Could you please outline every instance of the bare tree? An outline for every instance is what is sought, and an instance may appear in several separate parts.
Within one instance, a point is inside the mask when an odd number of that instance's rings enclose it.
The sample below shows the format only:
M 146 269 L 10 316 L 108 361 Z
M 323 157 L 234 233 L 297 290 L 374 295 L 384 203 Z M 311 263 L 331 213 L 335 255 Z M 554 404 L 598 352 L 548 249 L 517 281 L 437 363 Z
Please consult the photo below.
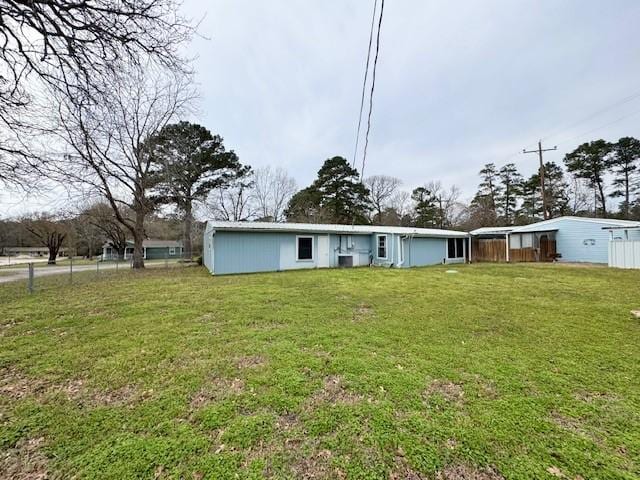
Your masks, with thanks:
M 436 207 L 438 211 L 437 218 L 437 224 L 438 228 L 450 228 L 456 224 L 456 218 L 462 210 L 462 206 L 458 200 L 460 196 L 460 190 L 456 185 L 452 185 L 448 191 L 444 189 L 440 181 L 431 181 L 425 186 L 434 196 Z
M 54 266 L 60 249 L 67 238 L 68 234 L 68 225 L 66 225 L 62 216 L 49 214 L 39 214 L 31 218 L 27 218 L 23 220 L 25 228 L 31 234 L 44 246 L 48 248 L 49 254 L 47 263 Z
M 41 117 L 31 113 L 32 104 L 49 100 L 42 92 L 50 89 L 66 97 L 84 96 L 104 92 L 105 79 L 118 74 L 124 64 L 143 66 L 148 59 L 176 71 L 188 71 L 188 65 L 179 53 L 182 45 L 192 37 L 193 29 L 189 22 L 178 13 L 179 0 L 98 0 L 86 1 L 50 0 L 12 0 L 0 2 L 0 87 L 0 181 L 18 181 L 31 167 L 38 166 L 39 158 L 30 140 L 36 137 L 32 129 L 41 127 Z
M 283 168 L 279 167 L 273 169 L 269 166 L 256 169 L 252 177 L 253 181 L 252 189 L 257 215 L 260 219 L 269 221 L 280 222 L 284 220 L 284 213 L 290 199 L 297 192 L 297 185 L 295 179 L 289 176 Z
M 108 90 L 97 99 L 90 97 L 69 98 L 61 95 L 57 117 L 58 123 L 52 131 L 67 146 L 64 161 L 58 162 L 56 171 L 61 178 L 82 186 L 105 199 L 112 209 L 116 218 L 130 233 L 134 241 L 133 268 L 144 268 L 143 249 L 145 217 L 157 207 L 149 194 L 157 179 L 152 151 L 152 139 L 165 125 L 186 112 L 195 95 L 186 77 L 157 69 L 150 64 L 144 70 L 133 67 L 127 76 L 122 75 L 116 78 Z M 133 212 L 133 219 L 124 213 L 128 208 Z
M 394 195 L 402 182 L 401 180 L 395 177 L 384 175 L 376 175 L 368 177 L 363 181 L 368 188 L 370 193 L 370 199 L 374 209 L 374 215 L 372 221 L 379 224 L 382 220 L 383 214 L 385 210 L 389 205 L 389 201 Z
M 241 181 L 236 183 L 234 186 L 214 189 L 209 195 L 205 204 L 205 209 L 210 216 L 215 219 L 229 221 L 245 221 L 255 216 L 254 200 L 251 183 Z

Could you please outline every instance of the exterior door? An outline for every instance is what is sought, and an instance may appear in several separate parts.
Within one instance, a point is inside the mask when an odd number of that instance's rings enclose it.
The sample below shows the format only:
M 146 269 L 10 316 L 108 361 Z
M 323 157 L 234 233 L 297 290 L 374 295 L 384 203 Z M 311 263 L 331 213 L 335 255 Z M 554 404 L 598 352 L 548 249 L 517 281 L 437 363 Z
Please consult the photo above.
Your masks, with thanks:
M 318 251 L 317 266 L 320 268 L 327 268 L 330 266 L 329 257 L 329 235 L 318 235 Z

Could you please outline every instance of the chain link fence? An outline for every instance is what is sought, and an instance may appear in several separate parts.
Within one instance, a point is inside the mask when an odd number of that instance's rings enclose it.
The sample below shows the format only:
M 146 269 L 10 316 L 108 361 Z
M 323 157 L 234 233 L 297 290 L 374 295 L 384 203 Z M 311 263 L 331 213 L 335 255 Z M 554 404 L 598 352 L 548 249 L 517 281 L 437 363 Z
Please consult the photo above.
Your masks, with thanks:
M 30 294 L 52 286 L 63 284 L 78 284 L 102 278 L 110 278 L 134 271 L 132 259 L 94 260 L 80 259 L 71 257 L 67 259 L 57 261 L 55 265 L 50 265 L 44 262 L 34 262 L 20 263 L 0 268 L 0 288 L 4 285 L 14 287 L 20 285 Z M 198 264 L 196 260 L 172 259 L 167 258 L 163 259 L 145 260 L 145 269 L 156 271 L 171 271 L 178 268 L 194 266 Z

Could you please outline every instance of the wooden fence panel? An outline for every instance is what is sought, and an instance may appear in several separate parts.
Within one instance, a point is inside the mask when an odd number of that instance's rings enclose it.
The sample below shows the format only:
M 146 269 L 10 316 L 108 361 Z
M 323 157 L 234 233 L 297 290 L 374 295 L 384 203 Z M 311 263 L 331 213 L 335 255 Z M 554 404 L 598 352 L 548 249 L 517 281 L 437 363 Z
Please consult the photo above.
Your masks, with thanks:
M 472 262 L 506 262 L 506 241 L 503 239 L 478 239 L 474 238 L 472 241 Z

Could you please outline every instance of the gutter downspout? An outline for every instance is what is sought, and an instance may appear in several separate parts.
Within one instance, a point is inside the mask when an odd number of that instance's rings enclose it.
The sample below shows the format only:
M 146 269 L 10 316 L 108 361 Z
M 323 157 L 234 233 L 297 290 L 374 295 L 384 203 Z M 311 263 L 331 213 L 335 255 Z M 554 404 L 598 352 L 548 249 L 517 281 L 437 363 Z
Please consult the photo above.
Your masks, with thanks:
M 403 247 L 402 243 L 403 239 L 405 239 L 409 237 L 405 235 L 404 236 L 400 235 L 398 238 L 398 245 L 399 261 L 397 265 L 398 267 L 402 267 L 404 264 L 405 260 L 405 256 Z

